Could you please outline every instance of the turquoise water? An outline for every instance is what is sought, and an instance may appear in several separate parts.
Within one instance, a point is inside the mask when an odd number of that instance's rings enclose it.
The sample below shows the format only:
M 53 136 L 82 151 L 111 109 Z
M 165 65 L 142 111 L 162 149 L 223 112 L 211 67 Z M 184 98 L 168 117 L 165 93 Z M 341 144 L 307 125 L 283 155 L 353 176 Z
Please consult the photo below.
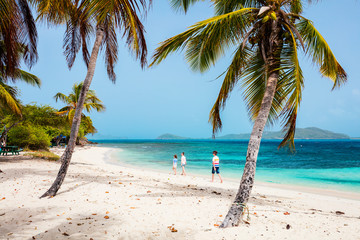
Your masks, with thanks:
M 285 149 L 277 149 L 279 141 L 273 140 L 263 140 L 258 157 L 256 180 L 274 183 L 308 186 L 325 189 L 360 192 L 360 140 L 302 140 L 296 141 L 296 152 L 292 153 Z M 114 158 L 126 160 L 125 163 L 139 167 L 150 168 L 162 170 L 171 171 L 172 165 L 172 158 L 174 154 L 180 155 L 184 150 L 187 160 L 187 172 L 210 176 L 211 168 L 212 151 L 217 149 L 220 160 L 220 165 L 221 175 L 226 178 L 240 179 L 242 174 L 245 161 L 247 146 L 248 142 L 244 140 L 233 141 L 217 140 L 102 140 L 98 141 L 101 145 L 121 149 Z M 179 165 L 177 170 L 180 171 Z

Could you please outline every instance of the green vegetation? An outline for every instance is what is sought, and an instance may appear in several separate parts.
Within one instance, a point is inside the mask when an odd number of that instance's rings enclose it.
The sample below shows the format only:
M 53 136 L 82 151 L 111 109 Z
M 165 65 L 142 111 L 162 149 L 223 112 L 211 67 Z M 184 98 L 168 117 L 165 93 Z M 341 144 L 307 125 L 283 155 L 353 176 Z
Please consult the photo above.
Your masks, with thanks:
M 60 159 L 60 156 L 57 155 L 51 152 L 47 151 L 39 151 L 35 152 L 30 152 L 23 154 L 26 156 L 31 156 L 35 158 L 38 158 L 48 160 L 56 161 Z
M 11 145 L 15 145 L 24 148 L 28 148 L 32 150 L 41 149 L 47 149 L 47 148 L 50 144 L 51 137 L 44 131 L 44 129 L 29 125 L 25 126 L 26 125 L 19 125 L 14 128 L 10 131 L 8 135 L 9 139 L 9 144 Z
M 15 145 L 24 148 L 28 148 L 33 150 L 42 149 L 47 149 L 50 145 L 50 140 L 60 134 L 67 135 L 69 134 L 69 127 L 64 117 L 58 116 L 56 113 L 57 110 L 47 105 L 42 106 L 38 106 L 35 104 L 31 104 L 22 106 L 22 115 L 20 116 L 13 114 L 8 114 L 3 116 L 2 121 L 8 131 L 7 134 L 7 145 Z
M 67 137 L 70 135 L 71 126 L 68 121 L 67 116 L 58 114 L 58 110 L 47 105 L 39 106 L 35 104 L 30 104 L 21 107 L 23 113 L 20 116 L 9 111 L 3 111 L 0 116 L 2 127 L 7 130 L 2 132 L 2 138 L 7 141 L 7 145 L 13 145 L 34 150 L 42 149 L 46 150 L 51 144 L 51 140 L 61 135 Z M 79 130 L 78 139 L 79 145 L 81 140 L 88 134 L 96 132 L 96 130 L 92 123 L 90 116 L 83 116 Z

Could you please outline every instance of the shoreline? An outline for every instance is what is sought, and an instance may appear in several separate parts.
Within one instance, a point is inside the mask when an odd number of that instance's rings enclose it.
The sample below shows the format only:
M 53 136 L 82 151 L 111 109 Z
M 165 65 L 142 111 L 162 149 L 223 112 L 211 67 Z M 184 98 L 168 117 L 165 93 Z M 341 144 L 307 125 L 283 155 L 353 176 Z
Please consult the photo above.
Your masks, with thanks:
M 76 148 L 65 180 L 57 195 L 53 198 L 38 199 L 50 186 L 54 180 L 59 169 L 60 163 L 43 160 L 26 159 L 16 156 L 10 159 L 0 158 L 0 190 L 0 239 L 118 239 L 264 239 L 358 239 L 360 235 L 360 216 L 359 201 L 280 188 L 276 188 L 255 184 L 248 205 L 250 215 L 250 224 L 242 224 L 237 227 L 222 229 L 218 227 L 231 205 L 238 187 L 238 182 L 211 183 L 208 179 L 191 175 L 186 177 L 141 169 L 137 169 L 106 163 L 114 150 L 110 148 L 88 146 L 81 148 Z M 53 149 L 60 153 L 63 149 Z
M 360 192 L 354 192 L 345 190 L 331 189 L 326 189 L 319 187 L 314 187 L 310 186 L 289 184 L 277 183 L 268 182 L 255 179 L 254 185 L 269 187 L 279 189 L 284 189 L 303 192 L 316 194 L 340 198 L 343 198 L 360 201 Z M 120 166 L 128 168 L 132 168 L 138 170 L 143 170 L 152 171 L 165 174 L 172 174 L 173 172 L 169 164 L 169 171 L 165 170 L 166 169 L 153 168 L 147 165 L 142 168 L 138 166 L 130 164 L 125 163 L 120 159 L 118 157 L 114 157 L 113 154 L 118 151 L 124 151 L 120 148 L 116 148 L 100 146 L 103 148 L 109 148 L 109 152 L 104 160 L 104 163 Z M 211 179 L 211 174 L 205 175 L 205 174 L 189 172 L 191 173 L 187 176 L 193 176 L 205 179 Z M 238 179 L 234 178 L 227 177 L 223 177 L 223 180 L 239 184 L 241 176 L 240 175 Z M 178 167 L 178 173 L 182 169 Z

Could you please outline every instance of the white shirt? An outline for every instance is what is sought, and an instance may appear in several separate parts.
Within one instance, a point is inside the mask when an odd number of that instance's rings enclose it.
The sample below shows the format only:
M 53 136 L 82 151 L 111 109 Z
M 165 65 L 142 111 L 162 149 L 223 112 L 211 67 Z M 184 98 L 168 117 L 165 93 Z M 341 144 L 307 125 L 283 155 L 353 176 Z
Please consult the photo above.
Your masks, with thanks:
M 186 164 L 186 158 L 187 157 L 183 156 L 181 158 L 181 164 L 184 164 L 182 165 Z

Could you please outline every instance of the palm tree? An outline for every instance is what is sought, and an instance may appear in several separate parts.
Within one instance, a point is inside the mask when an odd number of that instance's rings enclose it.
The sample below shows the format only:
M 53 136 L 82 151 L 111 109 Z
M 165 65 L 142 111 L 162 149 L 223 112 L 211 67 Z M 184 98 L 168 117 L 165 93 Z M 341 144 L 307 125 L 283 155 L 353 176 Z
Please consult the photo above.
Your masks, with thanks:
M 115 82 L 116 76 L 114 70 L 114 66 L 117 61 L 118 48 L 117 37 L 117 29 L 122 32 L 122 36 L 126 38 L 126 42 L 130 50 L 134 52 L 137 59 L 139 59 L 142 67 L 144 67 L 146 63 L 147 50 L 144 33 L 144 28 L 138 16 L 139 12 L 147 9 L 147 5 L 146 0 L 72 0 L 57 1 L 45 0 L 34 0 L 37 4 L 37 9 L 39 14 L 39 18 L 53 24 L 66 24 L 66 29 L 64 41 L 64 51 L 69 68 L 71 68 L 78 52 L 82 48 L 83 58 L 87 66 L 87 73 L 80 94 L 73 119 L 69 142 L 65 151 L 60 159 L 62 163 L 56 179 L 48 191 L 40 197 L 55 196 L 65 178 L 75 145 L 81 120 L 82 111 L 85 101 L 94 73 L 100 46 L 105 50 L 105 63 L 107 67 L 107 72 L 110 79 Z M 87 47 L 87 41 L 95 34 L 95 39 L 91 54 L 90 56 Z
M 68 96 L 62 93 L 58 92 L 54 97 L 57 102 L 59 100 L 68 105 L 60 109 L 57 113 L 58 115 L 65 116 L 71 127 L 76 108 L 78 104 L 79 99 L 82 87 L 84 86 L 82 82 L 79 84 L 74 84 L 71 92 Z M 105 110 L 105 106 L 103 105 L 101 100 L 97 97 L 94 90 L 89 90 L 86 95 L 85 99 L 84 106 L 85 111 L 89 113 L 93 110 L 100 112 Z M 79 144 L 81 138 L 85 136 L 88 133 L 96 133 L 96 130 L 92 123 L 91 118 L 82 113 L 80 129 L 86 130 L 82 134 L 78 135 L 77 138 L 76 144 Z M 81 130 L 78 134 L 83 132 Z
M 341 86 L 347 79 L 346 73 L 340 65 L 325 40 L 314 26 L 312 22 L 301 15 L 304 1 L 298 0 L 212 0 L 216 16 L 193 25 L 188 30 L 161 43 L 154 54 L 152 65 L 158 64 L 171 53 L 181 49 L 185 49 L 185 56 L 193 70 L 207 71 L 228 48 L 235 48 L 232 61 L 224 74 L 224 80 L 217 99 L 211 111 L 209 120 L 213 127 L 213 135 L 222 127 L 220 114 L 232 89 L 239 83 L 243 91 L 243 96 L 248 108 L 249 114 L 254 123 L 248 146 L 244 170 L 236 197 L 220 227 L 237 226 L 241 221 L 241 217 L 248 201 L 254 182 L 256 163 L 263 131 L 267 123 L 271 124 L 281 117 L 284 122 L 285 137 L 279 146 L 288 145 L 294 149 L 294 138 L 297 115 L 301 100 L 304 80 L 298 57 L 298 49 L 302 50 L 320 69 L 320 73 L 334 82 L 334 88 Z M 172 0 L 173 6 L 185 10 L 192 4 L 200 0 Z
M 16 76 L 16 72 L 20 65 L 22 59 L 29 68 L 36 62 L 38 57 L 37 52 L 37 32 L 35 23 L 27 0 L 0 0 L 0 49 L 1 47 L 0 56 L 0 73 L 15 80 Z M 23 54 L 19 56 L 18 52 L 23 52 Z
M 76 108 L 78 104 L 81 91 L 82 87 L 83 87 L 83 83 L 82 82 L 79 84 L 74 84 L 72 88 L 72 92 L 68 95 L 58 92 L 54 97 L 56 101 L 60 100 L 61 101 L 67 105 L 59 110 L 56 114 L 65 116 L 71 125 L 73 118 L 74 117 Z M 105 110 L 105 106 L 103 105 L 101 100 L 97 97 L 95 91 L 93 90 L 89 90 L 86 95 L 85 98 L 84 105 L 85 111 L 89 113 L 93 110 L 100 112 Z M 82 118 L 86 115 L 82 114 Z

